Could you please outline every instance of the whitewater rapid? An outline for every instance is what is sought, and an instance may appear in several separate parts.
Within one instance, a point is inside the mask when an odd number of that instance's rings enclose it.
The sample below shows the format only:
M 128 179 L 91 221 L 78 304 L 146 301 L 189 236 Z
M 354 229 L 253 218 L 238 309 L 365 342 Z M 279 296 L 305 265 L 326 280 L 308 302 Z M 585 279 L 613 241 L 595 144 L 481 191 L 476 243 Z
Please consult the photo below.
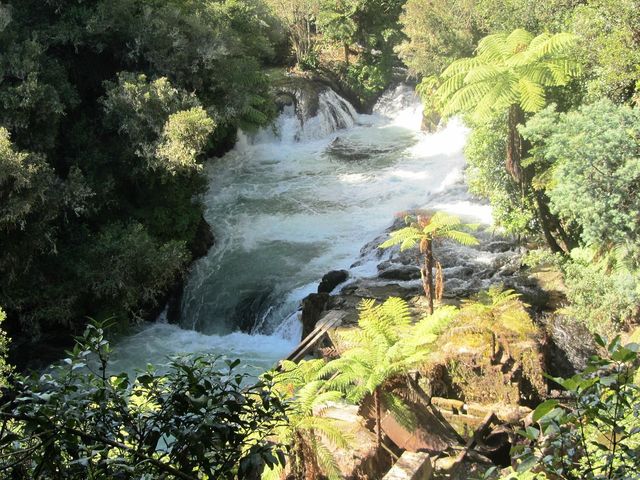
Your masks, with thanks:
M 159 320 L 117 343 L 114 368 L 129 369 L 151 363 L 162 363 L 169 354 L 207 352 L 237 358 L 264 370 L 289 353 L 300 339 L 299 302 L 315 290 L 322 275 L 331 270 L 349 268 L 357 258 L 361 248 L 387 228 L 399 212 L 413 208 L 434 208 L 451 211 L 475 222 L 491 223 L 489 208 L 472 201 L 462 187 L 464 164 L 463 150 L 468 130 L 455 120 L 435 134 L 421 133 L 421 105 L 409 87 L 401 86 L 383 95 L 372 115 L 358 115 L 347 102 L 330 90 L 321 93 L 318 116 L 302 122 L 291 108 L 284 111 L 273 126 L 252 135 L 241 134 L 235 149 L 207 166 L 209 190 L 205 196 L 206 218 L 215 232 L 216 243 L 207 256 L 195 263 L 185 286 L 180 327 Z M 366 263 L 351 271 L 352 275 L 366 276 L 375 274 L 375 263 Z

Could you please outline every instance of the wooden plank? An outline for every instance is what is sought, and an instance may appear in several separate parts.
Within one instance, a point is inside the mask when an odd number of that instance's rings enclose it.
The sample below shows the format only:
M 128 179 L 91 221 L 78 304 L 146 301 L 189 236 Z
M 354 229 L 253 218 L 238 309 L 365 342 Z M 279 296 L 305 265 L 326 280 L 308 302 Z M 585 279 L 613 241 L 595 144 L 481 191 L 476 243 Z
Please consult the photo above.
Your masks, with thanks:
M 496 422 L 497 418 L 493 412 L 489 412 L 486 416 L 479 427 L 475 431 L 473 436 L 470 438 L 465 447 L 459 454 L 454 461 L 454 465 L 460 464 L 481 437 L 486 434 L 486 432 L 492 423 Z
M 405 451 L 384 477 L 383 480 L 428 480 L 432 478 L 433 470 L 431 460 L 428 453 L 422 452 L 411 452 Z
M 346 314 L 344 312 L 334 311 L 330 311 L 318 321 L 314 330 L 296 346 L 296 348 L 284 359 L 292 361 L 298 361 L 303 358 L 312 347 L 331 329 L 339 325 Z

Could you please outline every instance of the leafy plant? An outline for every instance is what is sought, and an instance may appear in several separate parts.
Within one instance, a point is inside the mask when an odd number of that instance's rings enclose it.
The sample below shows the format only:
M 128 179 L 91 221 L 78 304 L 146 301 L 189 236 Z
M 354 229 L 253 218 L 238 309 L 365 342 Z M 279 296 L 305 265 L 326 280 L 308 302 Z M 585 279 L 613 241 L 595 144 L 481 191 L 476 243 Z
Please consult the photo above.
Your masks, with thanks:
M 530 119 L 520 130 L 524 137 L 535 145 L 532 151 L 536 163 L 549 165 L 549 181 L 546 186 L 552 209 L 564 220 L 575 223 L 584 243 L 596 247 L 600 244 L 605 251 L 615 244 L 626 244 L 635 245 L 640 234 L 640 222 L 637 217 L 640 201 L 635 193 L 640 179 L 640 166 L 638 160 L 640 153 L 640 114 L 637 109 L 616 105 L 606 99 L 567 113 L 558 113 L 552 108 L 546 109 Z
M 399 244 L 401 252 L 419 245 L 420 252 L 423 256 L 423 264 L 421 268 L 421 276 L 424 290 L 429 303 L 429 313 L 434 314 L 434 300 L 437 296 L 434 286 L 433 267 L 434 269 L 433 241 L 440 239 L 449 239 L 464 245 L 475 245 L 479 243 L 474 236 L 461 230 L 471 226 L 461 223 L 459 218 L 443 212 L 437 212 L 432 215 L 427 214 L 407 215 L 404 220 L 408 226 L 390 233 L 390 238 L 378 247 L 383 248 L 388 248 Z M 439 282 L 442 286 L 442 278 Z
M 393 297 L 378 305 L 372 300 L 363 300 L 359 307 L 358 329 L 352 332 L 343 334 L 346 349 L 339 358 L 331 361 L 319 371 L 321 376 L 330 377 L 328 383 L 329 387 L 344 391 L 348 400 L 358 404 L 368 395 L 372 395 L 378 448 L 382 445 L 382 407 L 387 408 L 401 424 L 409 428 L 413 426 L 414 418 L 411 412 L 399 396 L 386 389 L 390 381 L 408 373 L 410 369 L 422 363 L 430 352 L 430 347 L 453 317 L 456 309 L 452 307 L 443 307 L 410 327 L 411 317 L 406 301 Z
M 274 390 L 273 376 L 265 375 L 259 383 L 251 384 L 248 375 L 237 370 L 240 361 L 229 362 L 207 355 L 179 358 L 170 361 L 164 374 L 149 366 L 146 371 L 130 376 L 125 373 L 112 374 L 109 370 L 110 347 L 100 326 L 90 325 L 67 359 L 41 376 L 20 377 L 4 391 L 0 408 L 0 472 L 6 477 L 20 479 L 45 478 L 84 479 L 141 478 L 177 478 L 187 480 L 199 478 L 246 478 L 260 472 L 264 464 L 271 466 L 278 462 L 281 448 L 267 440 L 286 419 L 286 408 Z
M 8 346 L 8 339 L 5 332 L 0 328 L 0 388 L 5 387 L 7 383 L 7 379 L 8 375 L 12 372 L 12 367 L 7 362 L 6 358 Z M 6 315 L 4 311 L 0 307 L 0 326 L 6 320 Z
M 579 71 L 579 65 L 571 58 L 571 50 L 575 42 L 575 36 L 567 33 L 533 35 L 522 29 L 517 29 L 509 34 L 499 33 L 486 36 L 478 44 L 476 56 L 457 60 L 447 67 L 442 74 L 443 81 L 437 92 L 444 105 L 443 115 L 448 116 L 461 112 L 470 112 L 474 121 L 483 121 L 490 118 L 492 112 L 509 110 L 509 139 L 507 147 L 507 169 L 515 179 L 521 182 L 524 178 L 521 165 L 522 142 L 515 126 L 524 122 L 524 112 L 537 112 L 546 105 L 545 87 L 566 85 Z
M 290 471 L 296 479 L 315 480 L 322 473 L 330 480 L 337 480 L 342 478 L 330 447 L 348 448 L 348 436 L 342 433 L 333 420 L 324 416 L 328 402 L 340 400 L 343 396 L 341 392 L 327 389 L 327 382 L 319 375 L 325 365 L 322 359 L 297 362 L 285 361 L 281 362 L 281 371 L 276 375 L 277 390 L 284 394 L 288 402 L 288 422 L 278 427 L 275 434 L 279 444 L 289 446 Z M 274 467 L 265 469 L 262 479 L 280 479 L 284 469 L 284 460 Z
M 633 478 L 640 470 L 640 387 L 634 383 L 634 375 L 638 368 L 638 344 L 622 345 L 619 336 L 608 343 L 601 337 L 597 336 L 596 341 L 606 352 L 604 356 L 593 357 L 584 371 L 569 379 L 551 378 L 565 389 L 568 398 L 547 400 L 538 406 L 533 414 L 534 425 L 528 427 L 520 433 L 531 443 L 514 448 L 518 459 L 517 472 L 534 472 L 536 478 L 548 478 L 574 480 L 626 479 Z

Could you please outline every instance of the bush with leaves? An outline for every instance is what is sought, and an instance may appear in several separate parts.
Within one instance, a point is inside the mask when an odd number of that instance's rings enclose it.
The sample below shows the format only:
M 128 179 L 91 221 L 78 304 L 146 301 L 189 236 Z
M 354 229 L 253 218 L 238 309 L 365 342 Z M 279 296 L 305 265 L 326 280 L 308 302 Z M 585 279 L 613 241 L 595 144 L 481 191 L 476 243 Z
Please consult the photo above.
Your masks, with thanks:
M 506 114 L 493 116 L 489 121 L 474 124 L 464 151 L 467 162 L 466 177 L 470 192 L 482 198 L 486 198 L 490 201 L 494 223 L 510 234 L 518 236 L 534 236 L 539 234 L 540 229 L 536 211 L 535 200 L 531 194 L 524 195 L 521 189 L 504 167 L 508 130 Z
M 640 471 L 640 387 L 633 380 L 639 365 L 638 344 L 622 345 L 619 336 L 608 344 L 600 337 L 595 338 L 606 354 L 591 358 L 587 369 L 569 379 L 551 378 L 566 391 L 566 398 L 548 400 L 539 405 L 533 413 L 533 424 L 520 433 L 530 442 L 514 448 L 517 458 L 517 472 L 528 472 L 529 478 L 537 479 L 596 480 L 610 480 L 635 479 Z M 505 478 L 526 478 L 514 474 Z
M 8 376 L 11 372 L 12 368 L 7 362 L 6 358 L 8 346 L 8 339 L 5 332 L 0 328 L 0 389 L 6 386 Z M 6 315 L 0 307 L 0 327 L 6 318 Z
M 266 124 L 276 113 L 262 63 L 273 59 L 278 23 L 261 0 L 210 1 L 66 0 L 5 0 L 0 3 L 0 161 L 0 301 L 7 312 L 12 336 L 21 343 L 54 330 L 70 335 L 81 333 L 88 317 L 120 316 L 124 323 L 132 317 L 124 311 L 155 315 L 156 304 L 176 281 L 183 263 L 204 252 L 197 248 L 198 233 L 204 229 L 200 196 L 207 185 L 198 165 L 208 156 L 223 152 L 233 142 L 238 127 L 251 128 Z M 164 254 L 182 243 L 180 255 L 159 255 L 155 267 L 144 261 L 113 274 L 119 280 L 141 276 L 146 279 L 163 270 L 162 281 L 144 283 L 137 291 L 125 280 L 126 308 L 117 308 L 110 295 L 93 295 L 113 288 L 114 282 L 94 283 L 107 277 L 101 254 L 108 249 L 119 259 L 129 255 L 112 240 L 113 234 L 123 233 L 122 244 L 130 243 L 131 224 L 142 226 L 137 239 L 145 237 Z M 110 244 L 96 245 L 101 239 Z
M 563 265 L 569 305 L 565 310 L 577 320 L 585 324 L 590 331 L 598 334 L 611 336 L 637 320 L 640 310 L 640 277 L 637 270 L 629 264 L 630 255 L 624 248 L 614 249 L 604 256 L 591 249 L 573 249 L 570 258 Z
M 640 181 L 640 111 L 626 106 L 618 106 L 609 101 L 603 100 L 596 103 L 582 107 L 577 111 L 561 114 L 555 112 L 553 108 L 546 109 L 531 119 L 519 130 L 534 146 L 532 152 L 535 163 L 547 165 L 541 172 L 547 172 L 548 180 L 543 182 L 551 201 L 551 208 L 567 221 L 576 223 L 585 245 L 602 246 L 605 250 L 617 244 L 637 245 L 640 232 L 640 220 L 637 213 L 640 209 L 640 199 L 636 192 Z
M 60 479 L 171 478 L 189 480 L 201 478 L 231 479 L 256 478 L 265 464 L 271 466 L 277 463 L 282 450 L 268 440 L 280 424 L 286 422 L 286 408 L 275 391 L 273 379 L 268 373 L 257 384 L 237 369 L 239 361 L 230 362 L 208 355 L 172 359 L 166 367 L 166 373 L 161 373 L 152 367 L 133 376 L 123 373 L 113 374 L 109 370 L 110 345 L 105 339 L 101 328 L 90 325 L 68 358 L 42 375 L 25 378 L 19 376 L 4 390 L 0 407 L 0 471 L 3 477 L 18 479 L 47 478 Z
M 638 67 L 640 63 L 640 37 L 638 33 L 640 26 L 640 2 L 636 0 L 591 0 L 576 6 L 567 25 L 579 36 L 579 56 L 585 64 L 585 69 L 588 74 L 587 90 L 592 99 L 604 97 L 619 103 L 628 102 L 634 93 L 638 92 L 637 83 L 639 74 Z

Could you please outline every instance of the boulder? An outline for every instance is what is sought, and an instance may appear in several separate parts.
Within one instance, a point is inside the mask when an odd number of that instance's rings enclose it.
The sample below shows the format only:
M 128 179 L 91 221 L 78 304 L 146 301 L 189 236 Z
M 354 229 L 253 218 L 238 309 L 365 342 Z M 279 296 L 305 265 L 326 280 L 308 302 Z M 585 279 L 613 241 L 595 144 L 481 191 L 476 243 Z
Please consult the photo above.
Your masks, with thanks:
M 210 226 L 203 216 L 202 216 L 199 223 L 194 237 L 188 246 L 194 260 L 205 256 L 209 250 L 215 243 L 215 238 Z
M 329 293 L 334 290 L 336 286 L 342 283 L 347 280 L 349 274 L 347 270 L 335 270 L 329 272 L 323 276 L 317 290 L 318 293 Z
M 416 280 L 421 278 L 420 270 L 417 266 L 392 264 L 386 263 L 386 266 L 382 264 L 378 266 L 379 270 L 382 266 L 382 270 L 378 274 L 378 278 L 389 280 L 397 280 L 401 281 Z
M 377 472 L 381 471 L 380 458 L 388 455 L 377 455 L 376 435 L 366 427 L 366 420 L 359 415 L 357 406 L 344 403 L 331 402 L 323 407 L 322 416 L 333 420 L 342 433 L 350 437 L 349 448 L 345 449 L 335 447 L 329 442 L 325 442 L 330 449 L 340 471 L 342 478 L 349 480 L 356 480 L 364 478 L 379 478 Z
M 312 293 L 302 300 L 301 322 L 302 324 L 302 339 L 306 338 L 315 328 L 316 324 L 321 317 L 325 309 L 330 296 L 328 293 Z

